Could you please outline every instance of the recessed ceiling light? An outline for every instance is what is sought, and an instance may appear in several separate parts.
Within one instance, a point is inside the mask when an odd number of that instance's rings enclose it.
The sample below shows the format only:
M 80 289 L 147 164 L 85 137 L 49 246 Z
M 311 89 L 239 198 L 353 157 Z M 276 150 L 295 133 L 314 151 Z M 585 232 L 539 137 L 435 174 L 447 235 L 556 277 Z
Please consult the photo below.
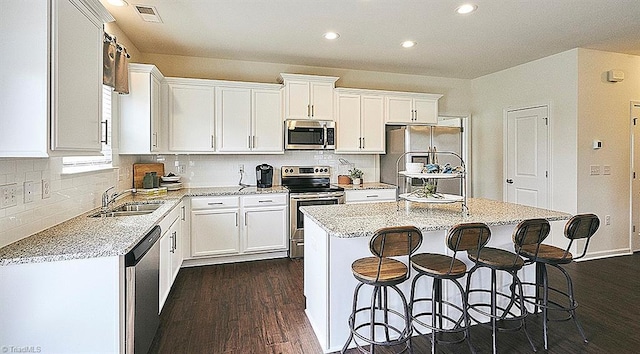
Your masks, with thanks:
M 464 4 L 455 9 L 458 14 L 468 14 L 477 10 L 477 5 L 471 4 Z
M 338 33 L 334 32 L 327 32 L 323 34 L 323 36 L 324 38 L 330 40 L 334 40 L 340 37 L 340 35 Z
M 401 44 L 403 48 L 409 48 L 414 47 L 417 43 L 414 41 L 405 41 Z
M 108 0 L 108 2 L 112 5 L 120 7 L 126 6 L 129 4 L 124 0 Z

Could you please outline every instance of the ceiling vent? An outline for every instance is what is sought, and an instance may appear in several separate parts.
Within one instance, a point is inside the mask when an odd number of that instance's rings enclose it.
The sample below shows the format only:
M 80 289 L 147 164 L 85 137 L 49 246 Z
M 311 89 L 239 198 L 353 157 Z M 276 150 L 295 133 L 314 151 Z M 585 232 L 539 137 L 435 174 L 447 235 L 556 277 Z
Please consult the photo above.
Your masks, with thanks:
M 155 7 L 151 6 L 143 5 L 136 5 L 134 6 L 136 10 L 136 11 L 144 21 L 149 22 L 158 23 L 162 23 L 162 20 L 161 20 Z

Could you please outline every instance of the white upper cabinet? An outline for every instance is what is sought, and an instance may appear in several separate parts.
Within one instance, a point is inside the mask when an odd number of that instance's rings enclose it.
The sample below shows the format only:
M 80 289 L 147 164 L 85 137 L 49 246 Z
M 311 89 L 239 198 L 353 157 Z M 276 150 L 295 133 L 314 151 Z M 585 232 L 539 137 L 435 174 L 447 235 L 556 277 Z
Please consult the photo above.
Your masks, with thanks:
M 253 139 L 251 149 L 254 152 L 277 153 L 284 153 L 282 113 L 281 106 L 281 91 L 279 86 L 274 89 L 252 89 L 252 117 Z
M 182 79 L 167 78 L 168 92 L 169 150 L 173 152 L 215 152 L 214 109 L 214 100 L 215 92 L 214 87 L 208 80 Z
M 244 88 L 224 87 L 216 87 L 216 120 L 217 136 L 216 143 L 218 152 L 230 152 L 249 151 L 251 146 L 252 139 L 251 128 L 251 89 Z
M 390 124 L 397 123 L 403 124 L 410 123 L 437 124 L 438 108 L 438 100 L 443 95 L 433 94 L 407 93 L 402 93 L 401 92 L 388 94 L 385 99 L 386 111 L 386 115 L 385 122 Z
M 283 144 L 280 85 L 238 83 L 232 86 L 216 86 L 216 150 L 221 153 L 241 153 L 245 152 L 264 153 L 284 153 Z
M 119 154 L 146 154 L 164 151 L 166 148 L 161 130 L 161 87 L 164 78 L 158 69 L 154 65 L 138 64 L 129 64 L 129 94 L 119 96 L 119 123 L 120 127 L 119 134 Z
M 283 73 L 279 75 L 284 85 L 284 101 L 285 119 L 300 119 L 333 120 L 333 90 L 338 77 L 334 77 L 307 75 L 287 74 Z
M 336 153 L 385 153 L 384 127 L 384 96 L 377 94 L 372 90 L 342 89 L 336 89 L 337 137 Z
M 102 24 L 114 20 L 98 0 L 61 0 L 49 2 L 34 0 L 3 2 L 0 14 L 0 26 L 3 36 L 0 46 L 2 53 L 16 53 L 4 56 L 0 72 L 3 82 L 0 86 L 0 116 L 13 118 L 0 120 L 0 157 L 46 157 L 51 150 L 61 154 L 76 154 L 99 153 L 101 149 L 102 45 Z

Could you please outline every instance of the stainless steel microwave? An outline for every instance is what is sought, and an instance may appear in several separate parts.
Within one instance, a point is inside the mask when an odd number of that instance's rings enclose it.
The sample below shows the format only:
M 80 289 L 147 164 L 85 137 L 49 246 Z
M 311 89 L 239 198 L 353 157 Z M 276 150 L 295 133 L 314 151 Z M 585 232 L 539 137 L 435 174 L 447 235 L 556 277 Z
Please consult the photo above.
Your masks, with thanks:
M 286 120 L 284 129 L 285 147 L 286 150 L 326 150 L 335 149 L 335 123 L 331 121 L 305 120 Z

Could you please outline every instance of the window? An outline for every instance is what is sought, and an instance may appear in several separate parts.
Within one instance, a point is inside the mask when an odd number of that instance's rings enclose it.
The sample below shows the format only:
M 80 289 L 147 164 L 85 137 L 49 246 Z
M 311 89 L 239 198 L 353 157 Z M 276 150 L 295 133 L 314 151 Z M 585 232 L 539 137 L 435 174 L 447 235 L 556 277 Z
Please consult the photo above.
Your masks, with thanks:
M 108 168 L 112 167 L 112 150 L 111 146 L 112 140 L 112 121 L 111 117 L 112 107 L 112 88 L 108 86 L 103 85 L 102 94 L 102 121 L 107 127 L 106 137 L 107 143 L 103 142 L 102 145 L 102 156 L 81 156 L 63 157 L 63 173 L 76 173 Z

